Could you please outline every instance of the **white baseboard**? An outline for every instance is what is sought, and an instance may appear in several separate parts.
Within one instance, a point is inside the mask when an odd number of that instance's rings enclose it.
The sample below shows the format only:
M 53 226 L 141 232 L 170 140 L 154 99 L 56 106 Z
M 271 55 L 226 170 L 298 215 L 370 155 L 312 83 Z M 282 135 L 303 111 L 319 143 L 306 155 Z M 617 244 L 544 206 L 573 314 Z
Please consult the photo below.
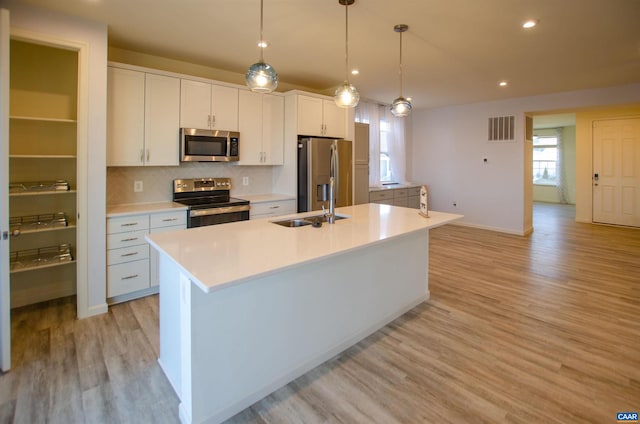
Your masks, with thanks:
M 533 232 L 533 228 L 528 229 L 524 231 L 520 231 L 506 228 L 498 227 L 486 226 L 465 222 L 455 221 L 450 223 L 450 225 L 460 226 L 465 227 L 480 229 L 503 233 L 515 235 L 524 236 L 531 234 Z

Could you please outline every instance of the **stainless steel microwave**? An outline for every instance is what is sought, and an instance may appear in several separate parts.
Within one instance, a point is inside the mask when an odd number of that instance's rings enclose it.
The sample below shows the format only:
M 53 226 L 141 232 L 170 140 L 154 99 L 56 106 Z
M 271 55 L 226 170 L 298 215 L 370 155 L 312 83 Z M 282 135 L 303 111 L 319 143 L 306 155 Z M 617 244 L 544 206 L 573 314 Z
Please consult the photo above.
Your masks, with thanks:
M 201 129 L 181 128 L 180 135 L 180 160 L 183 162 L 227 162 L 239 160 L 239 132 L 216 130 Z

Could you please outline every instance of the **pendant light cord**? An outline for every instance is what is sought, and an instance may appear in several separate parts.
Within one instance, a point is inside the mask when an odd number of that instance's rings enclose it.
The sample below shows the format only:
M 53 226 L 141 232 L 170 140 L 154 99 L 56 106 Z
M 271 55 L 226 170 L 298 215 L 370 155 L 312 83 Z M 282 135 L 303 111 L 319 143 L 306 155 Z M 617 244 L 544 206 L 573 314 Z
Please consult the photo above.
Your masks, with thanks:
M 401 30 L 400 35 L 400 47 L 399 52 L 400 50 L 399 59 L 399 67 L 400 87 L 400 97 L 404 96 L 402 95 L 403 90 L 402 71 L 402 34 L 403 32 Z
M 348 73 L 348 8 L 348 4 L 349 3 L 345 4 L 345 79 L 347 83 L 349 82 Z
M 260 3 L 260 40 L 259 44 L 260 50 L 260 63 L 264 63 L 263 52 L 264 52 L 265 44 L 263 36 L 263 0 L 261 0 Z

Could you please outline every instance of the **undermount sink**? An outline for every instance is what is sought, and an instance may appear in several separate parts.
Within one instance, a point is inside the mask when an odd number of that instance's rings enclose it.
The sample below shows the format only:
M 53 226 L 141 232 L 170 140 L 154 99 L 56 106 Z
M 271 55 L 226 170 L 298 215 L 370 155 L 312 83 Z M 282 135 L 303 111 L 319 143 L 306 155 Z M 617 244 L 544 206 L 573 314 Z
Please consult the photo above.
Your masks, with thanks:
M 277 224 L 286 227 L 299 227 L 308 225 L 312 225 L 312 221 L 308 221 L 304 219 L 287 219 L 289 220 L 275 221 L 271 221 L 275 224 Z
M 304 219 L 312 222 L 314 221 L 327 222 L 327 217 L 324 215 L 316 215 L 312 216 L 306 217 Z M 338 220 L 347 218 L 347 216 L 339 215 L 335 215 L 335 220 Z
M 278 221 L 272 221 L 272 223 L 286 227 L 299 227 L 304 226 L 311 225 L 315 222 L 327 222 L 327 219 L 325 215 L 315 215 L 302 218 L 287 219 Z M 335 215 L 335 220 L 345 219 L 348 216 Z

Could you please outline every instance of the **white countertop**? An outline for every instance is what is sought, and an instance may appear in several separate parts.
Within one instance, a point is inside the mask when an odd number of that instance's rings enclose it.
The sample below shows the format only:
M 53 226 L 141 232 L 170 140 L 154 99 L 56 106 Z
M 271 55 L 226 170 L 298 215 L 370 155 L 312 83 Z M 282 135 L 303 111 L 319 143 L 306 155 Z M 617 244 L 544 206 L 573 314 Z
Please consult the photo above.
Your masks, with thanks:
M 337 214 L 350 216 L 330 224 L 325 223 L 319 228 L 308 226 L 293 228 L 285 227 L 271 223 L 287 217 L 268 218 L 187 229 L 166 233 L 150 234 L 145 237 L 152 246 L 168 254 L 197 286 L 207 293 L 260 276 L 356 249 L 411 232 L 439 226 L 464 217 L 460 215 L 430 211 L 430 218 L 422 218 L 415 209 L 375 204 L 365 204 L 354 206 L 337 208 Z M 316 215 L 320 212 L 292 215 L 288 217 Z
M 276 201 L 291 200 L 296 200 L 295 196 L 283 194 L 273 193 L 267 194 L 258 194 L 236 195 L 232 195 L 234 197 L 250 201 L 250 203 L 263 203 Z
M 141 203 L 129 204 L 107 205 L 106 212 L 106 217 L 113 217 L 125 215 L 130 215 L 150 213 L 167 212 L 179 210 L 187 210 L 187 206 L 173 202 L 158 202 L 156 203 Z
M 385 185 L 371 186 L 369 187 L 369 191 L 379 191 L 393 189 L 401 189 L 417 187 L 421 187 L 423 185 L 419 184 L 407 182 L 406 182 L 404 183 L 391 184 Z

